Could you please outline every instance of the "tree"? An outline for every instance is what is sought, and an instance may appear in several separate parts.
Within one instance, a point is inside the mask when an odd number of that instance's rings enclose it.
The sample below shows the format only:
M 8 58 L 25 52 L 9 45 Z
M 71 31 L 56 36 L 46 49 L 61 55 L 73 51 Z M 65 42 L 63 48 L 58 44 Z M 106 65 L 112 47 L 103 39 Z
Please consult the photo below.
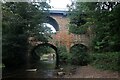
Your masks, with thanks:
M 45 30 L 48 28 L 44 28 L 42 24 L 44 21 L 47 15 L 46 10 L 40 9 L 43 6 L 35 3 L 21 2 L 7 2 L 2 4 L 2 11 L 3 15 L 2 26 L 3 33 L 2 34 L 2 43 L 3 52 L 2 56 L 3 62 L 5 65 L 6 66 L 11 66 L 15 65 L 22 64 L 26 61 L 26 56 L 25 58 L 27 51 L 28 47 L 27 38 L 32 35 L 37 36 L 35 37 L 40 38 L 41 41 L 47 41 L 47 38 L 42 34 L 39 33 L 45 33 Z
M 89 3 L 87 2 L 85 3 L 80 2 L 76 3 L 76 8 L 71 11 L 70 19 L 72 23 L 71 22 L 70 28 L 70 32 L 77 33 L 77 34 L 81 34 L 81 29 L 82 31 L 85 27 L 85 31 L 89 26 L 91 28 L 93 33 L 94 37 L 92 37 L 92 46 L 95 51 L 103 52 L 103 51 L 107 52 L 108 51 L 119 51 L 120 49 L 120 45 L 119 47 L 120 43 L 119 32 L 120 32 L 119 21 L 118 23 L 119 19 L 120 11 L 118 10 L 120 7 L 120 6 L 119 2 L 93 2 Z M 85 14 L 85 16 L 80 15 L 82 14 Z M 84 20 L 85 22 L 82 21 Z

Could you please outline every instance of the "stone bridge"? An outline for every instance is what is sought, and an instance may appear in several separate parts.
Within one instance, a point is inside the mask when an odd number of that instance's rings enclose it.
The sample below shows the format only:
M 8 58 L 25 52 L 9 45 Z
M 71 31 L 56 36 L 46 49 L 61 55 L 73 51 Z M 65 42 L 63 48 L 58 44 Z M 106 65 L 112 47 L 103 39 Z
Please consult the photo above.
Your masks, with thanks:
M 67 16 L 67 11 L 56 11 L 52 10 L 51 9 L 50 14 L 47 18 L 46 22 L 44 22 L 50 24 L 55 28 L 56 32 L 55 34 L 52 34 L 52 39 L 49 39 L 49 42 L 46 43 L 38 41 L 34 41 L 36 40 L 32 37 L 29 38 L 29 43 L 31 43 L 34 47 L 35 48 L 31 51 L 34 53 L 34 50 L 38 47 L 44 45 L 49 46 L 55 50 L 56 54 L 56 65 L 58 68 L 59 62 L 59 56 L 58 52 L 57 47 L 62 46 L 60 45 L 66 46 L 67 50 L 70 51 L 70 48 L 76 45 L 80 44 L 84 45 L 88 50 L 90 46 L 90 31 L 89 27 L 87 33 L 79 35 L 73 34 L 74 33 L 69 33 L 69 28 L 68 26 L 69 22 L 69 18 Z
M 69 52 L 69 49 L 73 46 L 77 44 L 82 44 L 87 47 L 89 48 L 90 44 L 90 36 L 89 32 L 88 32 L 84 34 L 79 35 L 71 33 L 69 33 L 69 28 L 68 26 L 69 22 L 69 18 L 67 16 L 67 11 L 52 10 L 50 12 L 50 16 L 48 17 L 45 23 L 51 24 L 54 28 L 55 28 L 56 32 L 55 34 L 52 34 L 52 38 L 54 39 L 50 39 L 48 43 L 49 44 L 51 44 L 57 47 L 61 45 L 67 46 L 66 47 Z M 38 41 L 32 44 L 35 45 L 42 44 L 42 42 Z

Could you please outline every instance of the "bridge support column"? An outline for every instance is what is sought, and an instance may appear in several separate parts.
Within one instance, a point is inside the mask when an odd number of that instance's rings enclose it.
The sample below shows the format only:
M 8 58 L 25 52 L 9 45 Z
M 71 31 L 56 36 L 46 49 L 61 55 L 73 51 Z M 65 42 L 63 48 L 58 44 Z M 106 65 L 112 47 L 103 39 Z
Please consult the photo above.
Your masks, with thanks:
M 58 69 L 59 67 L 59 52 L 57 48 L 56 53 L 56 62 L 55 69 Z

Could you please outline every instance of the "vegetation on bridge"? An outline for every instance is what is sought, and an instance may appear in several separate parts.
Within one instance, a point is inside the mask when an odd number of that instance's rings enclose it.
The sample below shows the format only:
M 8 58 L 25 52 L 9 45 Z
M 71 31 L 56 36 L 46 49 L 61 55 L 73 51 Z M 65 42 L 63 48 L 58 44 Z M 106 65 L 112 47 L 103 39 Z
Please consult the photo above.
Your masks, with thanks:
M 73 5 L 68 7 L 70 7 L 70 22 L 69 31 L 76 34 L 88 34 L 91 30 L 91 34 L 89 34 L 89 37 L 92 39 L 91 44 L 92 51 L 91 54 L 94 53 L 96 54 L 90 55 L 93 59 L 92 60 L 94 60 L 93 63 L 93 64 L 102 68 L 116 70 L 118 70 L 118 66 L 120 61 L 119 61 L 118 57 L 120 54 L 120 36 L 119 38 L 120 30 L 120 22 L 119 24 L 120 18 L 120 2 L 90 2 L 92 3 L 84 2 L 78 2 L 73 6 L 76 6 L 76 8 L 72 8 Z M 95 60 L 94 59 L 95 58 Z

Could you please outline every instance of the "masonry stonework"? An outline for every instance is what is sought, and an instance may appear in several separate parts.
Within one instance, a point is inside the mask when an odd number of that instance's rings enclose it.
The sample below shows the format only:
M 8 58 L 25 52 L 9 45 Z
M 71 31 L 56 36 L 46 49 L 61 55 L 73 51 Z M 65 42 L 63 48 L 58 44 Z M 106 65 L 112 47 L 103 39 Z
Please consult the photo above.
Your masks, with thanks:
M 59 26 L 59 31 L 58 31 L 54 34 L 52 36 L 53 39 L 48 42 L 48 43 L 53 45 L 57 47 L 62 46 L 60 45 L 66 46 L 67 50 L 69 51 L 70 48 L 76 44 L 82 44 L 89 48 L 90 44 L 90 36 L 89 38 L 88 33 L 79 35 L 71 33 L 69 33 L 69 27 L 68 29 L 69 19 L 66 17 L 65 17 L 58 15 L 52 16 L 54 15 L 50 16 L 51 17 L 56 20 Z M 42 44 L 42 42 L 38 41 L 36 43 L 36 40 L 31 40 L 29 41 L 34 41 L 30 43 L 34 46 L 35 46 L 39 44 Z
M 89 38 L 86 34 L 84 34 L 78 35 L 70 33 L 69 32 L 68 23 L 69 25 L 69 19 L 66 17 L 61 16 L 57 15 L 59 16 L 55 15 L 57 16 L 50 16 L 53 18 L 58 22 L 59 26 L 59 31 L 57 31 L 55 35 L 52 35 L 54 43 L 54 44 L 58 44 L 58 46 L 63 45 L 65 45 L 68 50 L 71 49 L 69 48 L 76 44 L 82 44 L 88 47 L 89 45 L 89 41 L 90 43 Z

